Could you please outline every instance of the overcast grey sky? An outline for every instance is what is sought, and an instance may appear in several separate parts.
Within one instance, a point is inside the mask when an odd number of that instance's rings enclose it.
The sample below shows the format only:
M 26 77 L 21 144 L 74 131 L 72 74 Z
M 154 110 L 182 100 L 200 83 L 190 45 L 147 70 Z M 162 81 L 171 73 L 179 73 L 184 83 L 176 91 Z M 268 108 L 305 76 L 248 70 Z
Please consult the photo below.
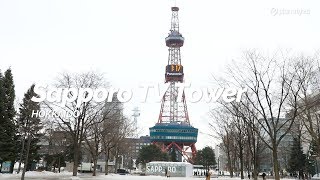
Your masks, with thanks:
M 99 1 L 63 0 L 27 0 L 0 0 L 0 69 L 3 71 L 11 66 L 13 72 L 17 97 L 21 100 L 24 93 L 32 83 L 39 83 L 50 84 L 58 74 L 63 71 L 78 72 L 90 70 L 94 70 L 104 73 L 107 80 L 115 87 L 136 88 L 142 83 L 164 83 L 164 68 L 167 62 L 168 52 L 164 40 L 169 31 L 171 14 L 170 7 L 175 4 L 173 0 L 103 0 Z M 255 48 L 268 52 L 272 52 L 277 49 L 289 49 L 295 52 L 302 52 L 311 53 L 319 49 L 320 41 L 320 1 L 305 1 L 285 0 L 281 1 L 213 0 L 177 0 L 177 4 L 180 8 L 180 30 L 185 38 L 185 44 L 181 50 L 186 82 L 191 82 L 192 86 L 199 87 L 212 86 L 211 74 L 221 75 L 225 66 L 233 59 L 239 59 L 243 50 Z M 197 103 L 188 103 L 189 114 L 191 123 L 200 130 L 199 139 L 196 147 L 201 148 L 206 145 L 214 145 L 214 141 L 202 133 L 208 133 L 208 110 L 215 104 Z M 141 135 L 148 134 L 148 128 L 154 125 L 157 120 L 160 108 L 160 103 L 150 103 L 144 104 L 133 100 L 126 104 L 126 112 L 130 117 L 133 107 L 138 106 L 141 111 L 138 124 L 143 130 Z

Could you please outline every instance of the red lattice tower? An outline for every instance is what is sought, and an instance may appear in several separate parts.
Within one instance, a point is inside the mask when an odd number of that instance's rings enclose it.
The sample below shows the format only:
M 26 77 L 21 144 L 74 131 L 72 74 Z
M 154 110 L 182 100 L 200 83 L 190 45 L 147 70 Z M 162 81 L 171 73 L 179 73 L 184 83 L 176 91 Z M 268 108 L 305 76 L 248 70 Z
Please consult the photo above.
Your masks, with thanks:
M 165 71 L 165 82 L 170 85 L 163 96 L 161 104 L 161 109 L 159 114 L 158 123 L 154 127 L 150 128 L 150 138 L 153 143 L 161 147 L 163 151 L 169 151 L 173 149 L 178 152 L 188 161 L 192 163 L 196 153 L 196 149 L 195 144 L 197 140 L 198 130 L 190 125 L 190 124 L 184 90 L 182 93 L 182 99 L 179 99 L 179 91 L 177 83 L 184 83 L 184 76 L 183 67 L 181 63 L 181 58 L 180 49 L 184 43 L 184 38 L 179 31 L 178 7 L 172 7 L 171 29 L 168 36 L 165 40 L 169 51 L 168 62 Z M 187 152 L 191 149 L 191 155 Z

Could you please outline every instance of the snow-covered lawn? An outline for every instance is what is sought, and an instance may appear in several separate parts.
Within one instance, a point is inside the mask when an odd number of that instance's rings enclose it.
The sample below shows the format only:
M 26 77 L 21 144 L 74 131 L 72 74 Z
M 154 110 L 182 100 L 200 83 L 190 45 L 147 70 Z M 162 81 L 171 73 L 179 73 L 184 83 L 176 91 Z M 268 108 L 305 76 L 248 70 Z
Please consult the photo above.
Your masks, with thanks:
M 112 174 L 107 176 L 103 175 L 98 176 L 94 179 L 103 180 L 101 179 L 112 180 L 205 180 L 205 177 L 173 177 L 167 178 L 163 176 L 140 176 L 124 175 L 120 175 Z M 220 177 L 218 178 L 210 178 L 213 180 L 240 180 L 240 178 L 232 178 L 224 177 Z M 81 177 L 80 179 L 82 179 Z M 287 180 L 289 180 L 288 178 Z
M 168 178 L 161 176 L 144 176 L 132 175 L 128 175 L 108 174 L 110 175 L 99 174 L 95 177 L 88 173 L 89 174 L 80 174 L 76 177 L 73 177 L 71 172 L 66 172 L 56 173 L 44 171 L 42 172 L 37 172 L 33 171 L 35 172 L 26 172 L 25 180 L 59 180 L 57 179 L 66 180 L 118 180 L 203 180 L 206 178 L 202 177 L 187 177 L 189 178 L 181 177 L 172 177 Z M 0 180 L 16 180 L 20 179 L 21 175 L 22 174 L 0 174 Z M 239 178 L 218 177 L 220 178 L 210 178 L 213 180 L 240 180 L 240 178 Z
M 25 178 L 26 180 L 31 179 L 42 179 L 51 178 L 55 177 L 55 179 L 59 179 L 61 177 L 71 177 L 72 175 L 72 173 L 70 172 L 66 172 L 56 173 L 45 171 L 40 172 L 34 171 L 28 171 L 27 173 L 26 171 Z M 15 179 L 20 179 L 21 177 L 21 173 L 19 174 L 1 174 L 0 172 L 0 180 Z

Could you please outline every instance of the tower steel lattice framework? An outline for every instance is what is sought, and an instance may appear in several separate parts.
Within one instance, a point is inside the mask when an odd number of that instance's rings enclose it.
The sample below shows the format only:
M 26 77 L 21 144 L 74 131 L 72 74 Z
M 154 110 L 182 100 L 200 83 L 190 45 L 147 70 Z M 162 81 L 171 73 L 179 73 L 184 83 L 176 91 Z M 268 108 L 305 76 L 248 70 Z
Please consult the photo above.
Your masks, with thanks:
M 179 98 L 179 91 L 177 83 L 184 83 L 184 76 L 183 67 L 181 63 L 181 56 L 180 49 L 184 43 L 184 38 L 180 32 L 179 29 L 178 7 L 171 7 L 172 14 L 171 23 L 171 28 L 169 34 L 165 40 L 169 52 L 168 59 L 168 63 L 165 69 L 165 83 L 169 84 L 168 88 L 163 96 L 158 121 L 154 127 L 150 128 L 150 137 L 152 142 L 162 148 L 162 151 L 166 151 L 169 152 L 172 148 L 177 151 L 189 162 L 193 163 L 193 159 L 196 155 L 196 148 L 195 144 L 197 141 L 198 130 L 190 125 L 184 90 Z M 191 154 L 187 153 L 191 151 Z

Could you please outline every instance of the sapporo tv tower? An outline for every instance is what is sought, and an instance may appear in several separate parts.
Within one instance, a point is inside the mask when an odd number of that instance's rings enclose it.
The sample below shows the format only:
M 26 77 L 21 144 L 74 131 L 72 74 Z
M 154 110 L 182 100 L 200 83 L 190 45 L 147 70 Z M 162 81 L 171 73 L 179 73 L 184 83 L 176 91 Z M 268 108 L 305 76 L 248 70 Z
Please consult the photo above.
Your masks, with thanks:
M 196 155 L 196 149 L 195 144 L 197 141 L 198 129 L 191 126 L 190 124 L 184 90 L 182 94 L 182 100 L 178 98 L 178 90 L 177 83 L 184 83 L 184 76 L 183 67 L 181 63 L 181 58 L 180 49 L 184 43 L 184 38 L 179 31 L 178 7 L 172 7 L 171 29 L 169 35 L 165 38 L 166 45 L 169 49 L 168 64 L 165 69 L 165 83 L 169 83 L 169 86 L 162 98 L 161 108 L 158 120 L 155 126 L 149 128 L 151 141 L 162 149 L 162 151 L 172 153 L 172 151 L 178 152 L 178 158 L 175 160 L 182 160 L 182 156 L 187 162 L 193 163 Z

